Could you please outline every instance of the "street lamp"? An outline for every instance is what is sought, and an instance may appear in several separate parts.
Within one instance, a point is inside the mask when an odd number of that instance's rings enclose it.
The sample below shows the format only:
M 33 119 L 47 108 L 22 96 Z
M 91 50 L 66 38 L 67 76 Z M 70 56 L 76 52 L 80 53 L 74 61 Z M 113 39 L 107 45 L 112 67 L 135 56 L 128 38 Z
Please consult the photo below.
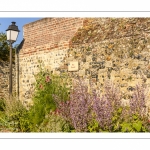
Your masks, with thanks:
M 15 22 L 12 22 L 11 26 L 10 24 L 9 26 L 7 30 L 6 29 L 7 35 L 7 41 L 9 42 L 10 46 L 10 63 L 9 70 L 10 68 L 9 77 L 9 99 L 12 100 L 12 44 L 17 40 L 18 34 L 20 31 L 18 30 L 18 26 L 15 25 Z

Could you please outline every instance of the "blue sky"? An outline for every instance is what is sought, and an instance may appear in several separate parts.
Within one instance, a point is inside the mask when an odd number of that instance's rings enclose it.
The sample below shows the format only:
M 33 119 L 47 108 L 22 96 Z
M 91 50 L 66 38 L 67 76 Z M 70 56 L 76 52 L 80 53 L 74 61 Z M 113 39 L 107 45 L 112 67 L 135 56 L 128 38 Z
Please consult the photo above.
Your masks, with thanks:
M 19 30 L 20 30 L 17 40 L 13 45 L 20 44 L 21 40 L 22 42 L 23 36 L 23 27 L 24 25 L 29 23 L 32 22 L 37 21 L 35 20 L 43 19 L 41 18 L 0 18 L 0 34 L 1 32 L 6 33 L 6 29 L 7 29 L 10 24 L 11 26 L 11 22 L 13 21 L 16 22 L 16 26 L 17 25 Z

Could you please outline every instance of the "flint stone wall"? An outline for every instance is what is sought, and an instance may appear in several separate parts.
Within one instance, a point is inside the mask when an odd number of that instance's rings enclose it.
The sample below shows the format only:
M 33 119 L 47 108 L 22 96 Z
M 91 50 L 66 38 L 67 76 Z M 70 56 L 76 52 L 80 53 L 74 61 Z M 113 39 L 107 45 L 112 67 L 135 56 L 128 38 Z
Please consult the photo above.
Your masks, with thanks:
M 20 52 L 20 58 L 19 62 L 20 66 L 20 95 L 22 100 L 29 101 L 32 95 L 33 85 L 35 81 L 34 76 L 38 71 L 38 60 L 42 60 L 46 68 L 52 70 L 57 73 L 67 72 L 72 78 L 81 77 L 85 78 L 87 82 L 93 81 L 96 89 L 100 88 L 102 93 L 105 81 L 110 80 L 119 85 L 124 96 L 124 101 L 127 102 L 135 88 L 136 84 L 142 84 L 149 89 L 150 85 L 150 18 L 46 18 L 29 24 L 24 26 L 24 34 L 25 42 L 23 47 Z M 78 61 L 79 65 L 78 71 L 70 72 L 68 70 L 69 61 Z M 150 97 L 150 92 L 148 92 L 148 96 Z M 148 100 L 148 105 L 150 105 Z
M 8 98 L 9 92 L 9 62 L 0 61 L 0 98 Z M 13 94 L 15 94 L 16 90 L 16 73 L 15 66 L 13 63 L 12 67 L 12 71 L 13 87 Z

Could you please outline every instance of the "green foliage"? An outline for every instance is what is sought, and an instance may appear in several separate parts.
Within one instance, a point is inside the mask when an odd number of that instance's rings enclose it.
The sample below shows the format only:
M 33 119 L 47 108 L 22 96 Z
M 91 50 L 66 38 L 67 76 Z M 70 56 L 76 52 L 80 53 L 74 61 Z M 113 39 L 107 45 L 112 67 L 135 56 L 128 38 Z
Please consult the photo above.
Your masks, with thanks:
M 125 119 L 122 117 L 123 109 L 124 108 L 120 106 L 118 109 L 113 112 L 112 123 L 113 124 L 112 131 L 115 132 L 119 132 L 121 127 L 120 124 L 120 122 L 123 122 L 121 121 Z
M 0 111 L 4 111 L 5 105 L 4 99 L 0 99 Z
M 9 46 L 6 40 L 6 35 L 4 33 L 0 33 L 0 59 L 4 61 L 8 61 L 9 59 Z
M 59 116 L 50 115 L 50 111 L 54 112 L 56 109 L 56 104 L 54 100 L 53 96 L 56 95 L 59 97 L 60 101 L 61 102 L 69 100 L 69 86 L 68 82 L 70 82 L 69 78 L 64 74 L 60 75 L 55 75 L 47 71 L 41 69 L 41 68 L 40 72 L 36 76 L 35 91 L 33 99 L 33 105 L 31 105 L 28 111 L 23 104 L 19 101 L 15 99 L 11 100 L 13 101 L 5 100 L 4 102 L 5 108 L 4 106 L 4 111 L 0 116 L 0 122 L 3 127 L 8 129 L 13 132 L 36 132 L 40 130 L 44 132 L 48 131 L 52 131 L 54 130 L 55 122 L 57 125 L 57 130 L 55 131 L 69 132 L 70 130 L 69 124 L 61 117 Z M 46 126 L 44 130 L 43 125 L 47 122 L 49 122 L 49 125 L 52 124 L 50 127 Z M 2 108 L 3 104 L 1 100 L 1 104 L 0 106 L 2 110 Z M 54 119 L 59 123 L 57 123 L 52 119 Z
M 121 125 L 121 132 L 147 132 L 147 131 L 143 124 L 141 120 L 137 120 L 135 121 L 127 122 L 123 122 Z
M 70 122 L 66 115 L 66 119 L 62 114 L 62 110 L 64 113 L 68 113 L 68 110 L 71 104 L 72 108 L 75 103 L 71 103 L 69 95 L 70 90 L 67 83 L 68 77 L 64 75 L 60 76 L 58 75 L 54 75 L 48 72 L 41 70 L 39 74 L 36 77 L 36 83 L 35 94 L 33 98 L 33 105 L 27 110 L 23 104 L 19 101 L 15 99 L 11 101 L 4 99 L 0 100 L 0 131 L 21 132 L 78 132 L 75 127 L 75 125 Z M 87 121 L 86 132 L 150 132 L 150 123 L 147 116 L 143 115 L 136 111 L 130 114 L 131 108 L 130 106 L 122 106 L 121 103 L 117 105 L 113 105 L 114 109 L 112 108 L 113 111 L 111 111 L 112 115 L 108 114 L 109 120 L 100 120 L 104 115 L 108 109 L 105 108 L 104 113 L 100 113 L 98 119 L 96 116 L 96 112 L 94 111 L 92 106 L 90 111 L 91 115 L 90 119 Z M 59 106 L 55 104 L 55 98 L 58 98 L 56 103 L 60 103 L 61 108 L 56 106 Z M 82 113 L 77 113 L 76 117 L 80 118 Z M 95 97 L 95 101 L 98 102 L 101 100 Z M 109 127 L 106 121 L 111 122 Z M 103 109 L 105 106 L 104 104 L 103 106 L 98 106 Z M 63 107 L 64 104 L 67 104 L 68 107 Z M 99 123 L 103 121 L 103 126 Z M 103 110 L 99 109 L 97 110 L 100 112 Z M 69 109 L 69 113 L 73 114 Z M 80 109 L 79 105 L 76 106 Z M 83 105 L 85 109 L 85 104 L 83 104 Z M 81 125 L 83 123 L 80 121 Z
M 48 115 L 50 111 L 55 111 L 56 109 L 56 104 L 54 100 L 54 95 L 57 95 L 61 101 L 64 101 L 69 100 L 69 90 L 68 83 L 67 83 L 69 79 L 68 78 L 65 74 L 57 75 L 55 75 L 51 73 L 48 71 L 42 70 L 40 67 L 40 71 L 36 76 L 35 95 L 34 93 L 33 101 L 34 105 L 30 108 L 29 117 L 34 127 L 41 124 L 45 117 L 47 113 Z
M 0 33 L 0 60 L 7 61 L 9 61 L 9 53 L 10 49 L 9 45 L 7 41 L 7 38 L 5 33 Z M 12 60 L 14 64 L 15 58 L 15 50 L 16 49 L 12 48 Z
M 5 104 L 3 115 L 0 116 L 0 121 L 3 126 L 13 132 L 22 132 L 23 130 L 21 123 L 22 122 L 21 119 L 25 117 L 25 114 L 27 114 L 27 110 L 26 109 L 20 101 L 15 99 L 12 99 L 12 101 L 6 100 L 4 100 L 4 106 Z
M 143 123 L 145 123 L 144 119 L 140 116 L 138 115 L 140 114 L 132 115 L 132 117 L 129 113 L 129 107 L 120 107 L 114 114 L 112 119 L 113 125 L 113 132 L 147 132 L 148 130 L 147 128 L 146 130 L 146 125 Z
M 51 114 L 47 114 L 44 120 L 40 125 L 37 130 L 37 132 L 71 132 L 71 127 L 69 123 L 63 118 L 59 115 L 58 115 L 53 112 L 49 113 Z
M 129 123 L 124 122 L 124 124 L 123 122 L 121 126 L 122 126 L 121 132 L 131 132 L 132 130 L 132 125 L 133 124 Z
M 88 132 L 99 132 L 100 129 L 99 124 L 96 119 L 94 119 L 89 123 L 88 128 Z

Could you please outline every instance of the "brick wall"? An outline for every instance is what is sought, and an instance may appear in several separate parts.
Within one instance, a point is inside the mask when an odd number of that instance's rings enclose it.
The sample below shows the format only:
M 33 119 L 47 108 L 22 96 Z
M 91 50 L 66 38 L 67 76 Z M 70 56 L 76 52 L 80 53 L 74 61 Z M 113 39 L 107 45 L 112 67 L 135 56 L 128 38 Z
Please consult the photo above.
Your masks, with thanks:
M 34 81 L 35 83 L 34 75 L 38 72 L 37 68 L 39 64 L 38 61 L 40 60 L 44 60 L 45 66 L 46 67 L 50 69 L 55 70 L 55 68 L 58 68 L 63 61 L 63 58 L 67 55 L 67 51 L 69 48 L 69 42 L 75 34 L 79 28 L 81 28 L 83 24 L 83 18 L 45 18 L 40 20 L 27 24 L 23 27 L 24 35 L 24 40 L 25 38 L 24 44 L 21 50 L 20 51 L 19 57 L 20 73 L 20 96 L 23 101 L 25 100 L 28 101 L 32 92 L 33 86 Z

